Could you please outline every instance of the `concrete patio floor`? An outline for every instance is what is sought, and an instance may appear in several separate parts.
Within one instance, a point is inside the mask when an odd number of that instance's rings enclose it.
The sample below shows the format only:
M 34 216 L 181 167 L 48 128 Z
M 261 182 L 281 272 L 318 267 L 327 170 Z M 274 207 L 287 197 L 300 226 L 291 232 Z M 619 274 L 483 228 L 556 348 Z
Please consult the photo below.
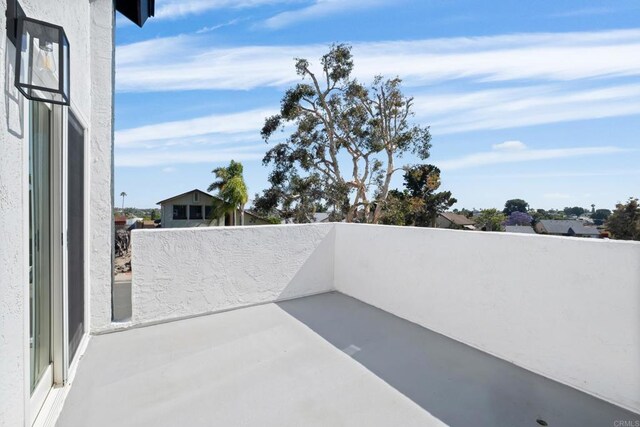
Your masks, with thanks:
M 270 304 L 93 337 L 82 360 L 57 425 L 61 427 L 90 426 L 162 426 L 257 425 L 261 426 L 352 425 L 382 426 L 443 425 L 434 416 L 451 426 L 538 426 L 541 419 L 551 426 L 612 426 L 616 420 L 637 420 L 640 416 L 525 370 L 339 293 L 328 293 L 275 304 Z

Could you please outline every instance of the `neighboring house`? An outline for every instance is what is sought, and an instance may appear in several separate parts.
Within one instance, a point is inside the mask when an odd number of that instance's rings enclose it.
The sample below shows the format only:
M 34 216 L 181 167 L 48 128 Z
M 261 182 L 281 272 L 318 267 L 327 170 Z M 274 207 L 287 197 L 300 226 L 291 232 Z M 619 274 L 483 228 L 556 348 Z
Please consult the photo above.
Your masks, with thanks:
M 212 211 L 213 201 L 218 198 L 199 189 L 195 189 L 169 198 L 156 203 L 161 206 L 161 228 L 168 228 L 200 227 L 205 226 L 232 226 L 241 224 L 241 212 L 237 209 L 235 213 L 236 224 L 234 224 L 234 214 L 230 213 L 221 218 L 212 218 Z M 249 210 L 245 210 L 244 215 L 244 225 L 262 225 L 271 224 L 268 220 L 261 217 Z
M 250 210 L 245 210 L 244 213 L 244 225 L 269 225 L 273 223 L 269 221 L 269 220 L 261 216 Z
M 522 226 L 518 225 L 510 226 L 509 225 L 504 227 L 506 232 L 517 233 L 532 234 L 536 234 L 535 230 L 530 226 Z
M 223 226 L 226 222 L 224 217 L 216 218 L 211 218 L 213 201 L 215 197 L 199 189 L 195 189 L 190 191 L 168 198 L 157 203 L 161 208 L 161 228 L 176 228 L 206 226 Z M 233 222 L 232 218 L 227 222 Z
M 600 232 L 597 228 L 585 226 L 582 221 L 576 220 L 540 220 L 535 227 L 536 231 L 541 234 L 564 236 L 586 237 L 595 238 L 600 237 Z
M 438 216 L 436 219 L 436 227 L 439 228 L 458 229 L 462 229 L 475 230 L 475 222 L 471 219 L 463 215 L 450 212 L 443 212 L 438 214 Z
M 126 216 L 122 215 L 118 215 L 120 216 L 115 216 L 114 221 L 114 225 L 116 230 L 125 229 L 127 228 L 127 220 Z
M 128 218 L 126 221 L 127 228 L 131 228 L 133 225 L 135 229 L 135 224 L 139 222 L 141 222 L 145 219 L 139 217 L 136 217 L 132 218 Z

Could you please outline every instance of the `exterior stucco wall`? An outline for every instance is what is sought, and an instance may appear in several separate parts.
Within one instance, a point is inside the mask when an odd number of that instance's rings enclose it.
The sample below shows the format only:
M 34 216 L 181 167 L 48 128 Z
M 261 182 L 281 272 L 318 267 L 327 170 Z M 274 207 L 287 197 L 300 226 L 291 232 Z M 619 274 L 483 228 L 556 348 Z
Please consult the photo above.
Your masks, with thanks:
M 113 240 L 114 236 L 113 211 L 113 120 L 114 54 L 114 13 L 112 0 L 91 0 L 90 17 L 90 41 L 91 77 L 90 82 L 91 106 L 90 117 L 91 121 L 89 155 L 89 210 L 90 220 L 89 231 L 90 253 L 87 262 L 89 270 L 90 302 L 90 326 L 92 332 L 105 328 L 111 323 L 112 315 Z M 67 0 L 75 4 L 78 0 Z
M 3 62 L 0 73 L 4 98 L 0 106 L 0 232 L 3 237 L 0 251 L 0 345 L 0 425 L 17 426 L 29 423 L 29 404 L 28 269 L 28 143 L 25 136 L 24 124 L 28 117 L 28 103 L 14 87 L 15 47 L 6 39 L 6 0 L 0 0 L 0 56 Z M 63 26 L 70 43 L 72 109 L 88 125 L 92 143 L 89 149 L 92 162 L 87 169 L 91 170 L 91 192 L 90 247 L 91 293 L 96 289 L 108 289 L 108 293 L 92 299 L 100 322 L 110 322 L 111 254 L 111 203 L 111 165 L 112 71 L 113 13 L 111 0 L 19 0 L 27 16 Z M 99 161 L 107 156 L 109 161 Z M 97 199 L 108 201 L 101 204 Z
M 3 62 L 0 71 L 4 102 L 0 103 L 0 232 L 3 237 L 0 247 L 0 265 L 2 269 L 0 279 L 0 425 L 23 426 L 27 408 L 28 354 L 25 347 L 28 343 L 27 329 L 27 309 L 28 295 L 25 295 L 25 271 L 28 253 L 25 243 L 25 227 L 24 216 L 26 212 L 24 202 L 25 180 L 23 164 L 25 160 L 22 116 L 25 104 L 14 87 L 12 71 L 15 64 L 15 48 L 6 39 L 6 19 L 4 13 L 0 13 L 0 56 Z M 0 10 L 6 10 L 6 0 L 0 0 Z
M 528 369 L 640 413 L 640 243 L 502 233 L 493 233 L 346 224 L 336 224 L 335 286 L 338 291 Z
M 227 309 L 303 296 L 333 290 L 334 237 L 332 224 L 307 225 L 238 227 L 217 227 L 182 229 L 136 230 L 132 231 L 132 324 L 144 324 L 214 312 Z

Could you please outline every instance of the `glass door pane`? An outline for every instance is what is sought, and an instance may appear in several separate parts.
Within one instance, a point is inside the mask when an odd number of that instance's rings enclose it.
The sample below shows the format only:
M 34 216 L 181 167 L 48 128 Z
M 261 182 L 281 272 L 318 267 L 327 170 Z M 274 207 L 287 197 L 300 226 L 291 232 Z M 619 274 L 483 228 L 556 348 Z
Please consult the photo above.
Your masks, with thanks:
M 29 259 L 30 302 L 31 391 L 33 392 L 39 381 L 51 363 L 51 211 L 51 182 L 50 178 L 51 166 L 51 111 L 45 104 L 33 102 L 31 106 L 31 131 L 29 145 L 29 213 L 30 220 L 29 235 L 30 246 Z

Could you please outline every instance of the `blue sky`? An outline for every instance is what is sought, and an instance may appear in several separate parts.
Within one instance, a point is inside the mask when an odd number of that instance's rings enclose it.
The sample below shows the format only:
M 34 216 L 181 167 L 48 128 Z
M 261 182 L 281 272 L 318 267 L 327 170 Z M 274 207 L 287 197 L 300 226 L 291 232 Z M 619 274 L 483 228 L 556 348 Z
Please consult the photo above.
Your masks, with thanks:
M 153 207 L 157 201 L 194 188 L 205 189 L 213 179 L 211 169 L 234 159 L 243 163 L 251 196 L 266 187 L 269 169 L 260 162 L 269 146 L 258 135 L 265 117 L 277 111 L 283 92 L 297 81 L 292 58 L 305 57 L 315 64 L 331 43 L 344 42 L 353 45 L 356 77 L 366 82 L 377 74 L 402 77 L 404 93 L 415 97 L 415 122 L 431 126 L 433 147 L 429 161 L 442 169 L 442 189 L 452 190 L 460 208 L 502 207 L 508 198 L 523 198 L 536 208 L 559 208 L 576 205 L 612 208 L 618 202 L 640 194 L 640 9 L 638 0 L 541 2 L 451 0 L 156 0 L 156 14 L 141 30 L 118 16 L 116 33 L 115 194 L 127 192 L 126 206 Z M 411 165 L 419 161 L 409 155 L 400 161 Z M 398 188 L 403 184 L 400 173 L 393 182 Z

